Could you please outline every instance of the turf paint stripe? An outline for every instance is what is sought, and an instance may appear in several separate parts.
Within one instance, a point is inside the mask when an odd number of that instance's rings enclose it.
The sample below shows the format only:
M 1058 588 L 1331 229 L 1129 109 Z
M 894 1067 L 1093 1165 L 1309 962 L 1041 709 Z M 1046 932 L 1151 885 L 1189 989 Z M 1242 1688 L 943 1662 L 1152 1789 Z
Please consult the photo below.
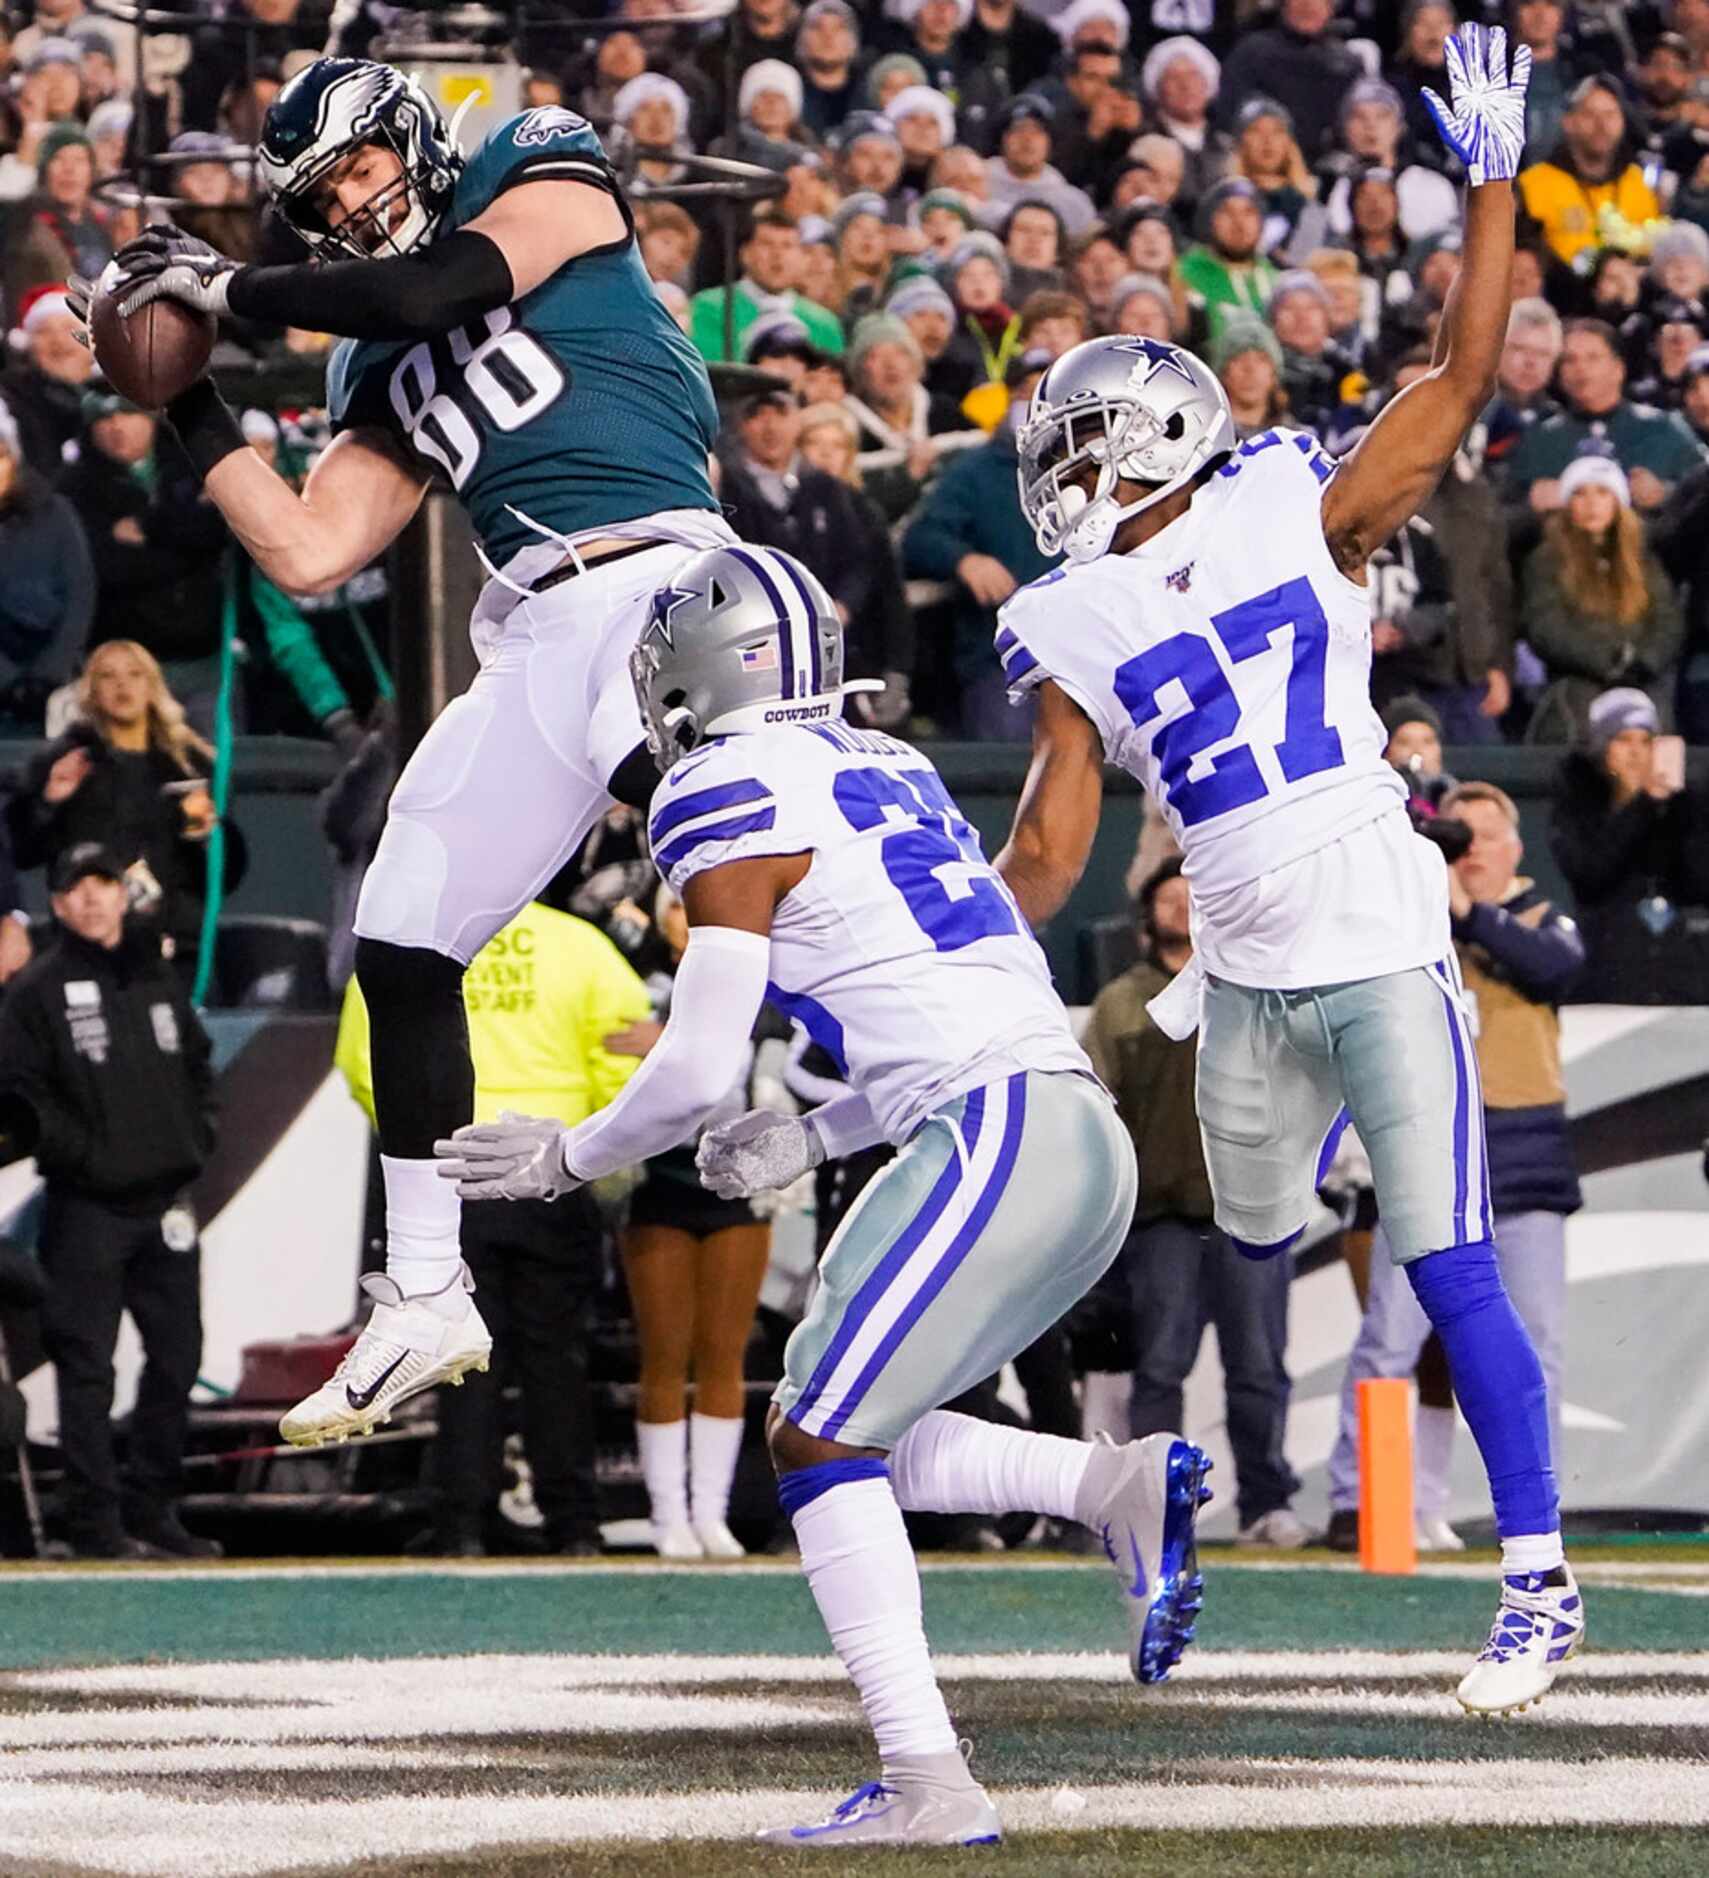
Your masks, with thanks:
M 293 1869 L 532 1844 L 744 1838 L 763 1825 L 820 1817 L 841 1796 L 776 1790 L 741 1794 L 519 1795 L 461 1799 L 419 1794 L 350 1802 L 179 1802 L 157 1791 L 19 1784 L 0 1786 L 0 1837 L 14 1859 L 81 1857 L 128 1878 L 244 1878 Z M 1071 1822 L 1076 1829 L 1167 1827 L 1208 1833 L 1273 1828 L 1385 1825 L 1695 1825 L 1709 1821 L 1709 1767 L 1613 1759 L 1582 1766 L 1544 1761 L 1433 1764 L 1349 1759 L 1316 1763 L 1252 1760 L 1210 1764 L 1207 1774 L 1227 1769 L 1227 1780 L 1137 1782 L 1089 1790 Z M 1010 1838 L 1066 1826 L 1052 1789 L 1028 1788 L 996 1793 Z

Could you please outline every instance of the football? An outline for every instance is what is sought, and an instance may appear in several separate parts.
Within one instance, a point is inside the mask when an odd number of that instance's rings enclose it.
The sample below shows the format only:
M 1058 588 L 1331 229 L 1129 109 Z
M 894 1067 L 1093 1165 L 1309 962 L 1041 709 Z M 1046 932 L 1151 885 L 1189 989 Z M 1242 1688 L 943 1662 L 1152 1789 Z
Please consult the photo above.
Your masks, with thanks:
M 165 297 L 151 301 L 127 319 L 119 310 L 119 294 L 98 283 L 90 308 L 90 335 L 97 364 L 108 381 L 124 397 L 148 410 L 157 410 L 190 386 L 206 368 L 216 338 L 217 322 L 214 315 L 197 311 Z

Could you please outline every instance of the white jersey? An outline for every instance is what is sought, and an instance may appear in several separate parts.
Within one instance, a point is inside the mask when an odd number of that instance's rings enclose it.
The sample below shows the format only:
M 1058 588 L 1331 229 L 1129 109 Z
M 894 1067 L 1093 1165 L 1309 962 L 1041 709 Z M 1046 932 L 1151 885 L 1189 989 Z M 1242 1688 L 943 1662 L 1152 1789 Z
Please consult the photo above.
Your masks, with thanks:
M 937 1108 L 959 1094 L 1023 1070 L 1091 1072 L 1024 919 L 925 755 L 896 739 L 834 723 L 725 737 L 678 763 L 662 781 L 648 812 L 652 852 L 660 872 L 678 894 L 697 874 L 727 862 L 767 855 L 812 854 L 810 872 L 780 903 L 772 922 L 769 997 L 831 1055 L 850 1084 L 866 1096 L 888 1139 L 900 1144 Z
M 1196 947 L 1206 969 L 1240 984 L 1289 988 L 1349 981 L 1434 962 L 1449 951 L 1445 874 L 1439 851 L 1411 831 L 1402 781 L 1382 757 L 1387 738 L 1369 699 L 1370 595 L 1338 569 L 1322 534 L 1321 492 L 1336 465 L 1309 434 L 1277 428 L 1249 439 L 1194 497 L 1186 512 L 1135 551 L 1056 570 L 1017 593 L 1001 610 L 996 648 L 1016 694 L 1049 678 L 1077 702 L 1100 732 L 1107 758 L 1140 780 L 1179 840 L 1193 894 Z

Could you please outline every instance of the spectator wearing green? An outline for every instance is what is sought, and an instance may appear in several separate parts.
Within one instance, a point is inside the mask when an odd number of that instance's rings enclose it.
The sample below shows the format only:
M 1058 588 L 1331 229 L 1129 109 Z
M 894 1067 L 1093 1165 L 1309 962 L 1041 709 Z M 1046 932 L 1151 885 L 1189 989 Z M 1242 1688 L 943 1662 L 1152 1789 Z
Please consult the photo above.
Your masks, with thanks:
M 1275 265 L 1260 252 L 1264 215 L 1262 196 L 1255 186 L 1244 178 L 1228 178 L 1208 191 L 1199 209 L 1200 240 L 1185 251 L 1179 263 L 1179 275 L 1189 291 L 1203 300 L 1212 336 L 1219 333 L 1231 318 L 1242 315 L 1264 317 L 1279 276 Z
M 689 337 L 707 362 L 727 362 L 742 357 L 742 342 L 747 329 L 762 313 L 783 312 L 800 320 L 817 349 L 838 356 L 844 349 L 843 329 L 834 314 L 796 291 L 802 268 L 802 245 L 796 224 L 781 211 L 770 210 L 759 212 L 740 254 L 744 272 L 733 287 L 710 287 L 691 298 Z M 733 304 L 733 350 L 725 349 L 725 309 L 727 295 Z
M 1625 397 L 1626 366 L 1614 328 L 1595 318 L 1568 320 L 1557 374 L 1567 408 L 1524 432 L 1508 461 L 1511 495 L 1541 515 L 1561 508 L 1560 480 L 1568 465 L 1583 454 L 1612 455 L 1629 479 L 1632 506 L 1643 512 L 1660 508 L 1673 486 L 1704 464 L 1709 457 L 1681 416 Z

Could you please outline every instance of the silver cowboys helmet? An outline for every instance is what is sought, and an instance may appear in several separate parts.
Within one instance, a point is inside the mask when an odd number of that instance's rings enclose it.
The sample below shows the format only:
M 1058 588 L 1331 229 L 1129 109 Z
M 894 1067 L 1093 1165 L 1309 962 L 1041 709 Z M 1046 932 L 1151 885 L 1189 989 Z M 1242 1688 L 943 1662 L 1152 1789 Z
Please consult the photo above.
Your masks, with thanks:
M 697 553 L 654 597 L 649 618 L 630 657 L 630 668 L 650 751 L 662 772 L 707 738 L 792 723 L 807 724 L 840 718 L 845 694 L 876 687 L 867 683 L 843 684 L 844 632 L 834 603 L 818 579 L 793 556 L 768 548 L 734 544 Z
M 1120 524 L 1177 490 L 1213 459 L 1233 451 L 1238 439 L 1226 396 L 1216 375 L 1191 352 L 1153 338 L 1116 336 L 1086 340 L 1056 359 L 1039 382 L 1017 432 L 1019 499 L 1041 552 L 1082 563 L 1102 556 Z M 1116 484 L 1122 479 L 1150 486 L 1140 498 L 1124 504 L 1116 501 Z M 1090 464 L 1098 472 L 1088 491 L 1082 474 Z
M 278 212 L 316 255 L 367 258 L 410 253 L 433 238 L 449 204 L 464 161 L 440 111 L 415 80 L 375 61 L 321 57 L 284 85 L 267 112 L 257 150 L 260 172 Z M 391 149 L 403 164 L 400 176 L 334 229 L 314 200 L 317 188 L 343 159 L 365 144 Z

